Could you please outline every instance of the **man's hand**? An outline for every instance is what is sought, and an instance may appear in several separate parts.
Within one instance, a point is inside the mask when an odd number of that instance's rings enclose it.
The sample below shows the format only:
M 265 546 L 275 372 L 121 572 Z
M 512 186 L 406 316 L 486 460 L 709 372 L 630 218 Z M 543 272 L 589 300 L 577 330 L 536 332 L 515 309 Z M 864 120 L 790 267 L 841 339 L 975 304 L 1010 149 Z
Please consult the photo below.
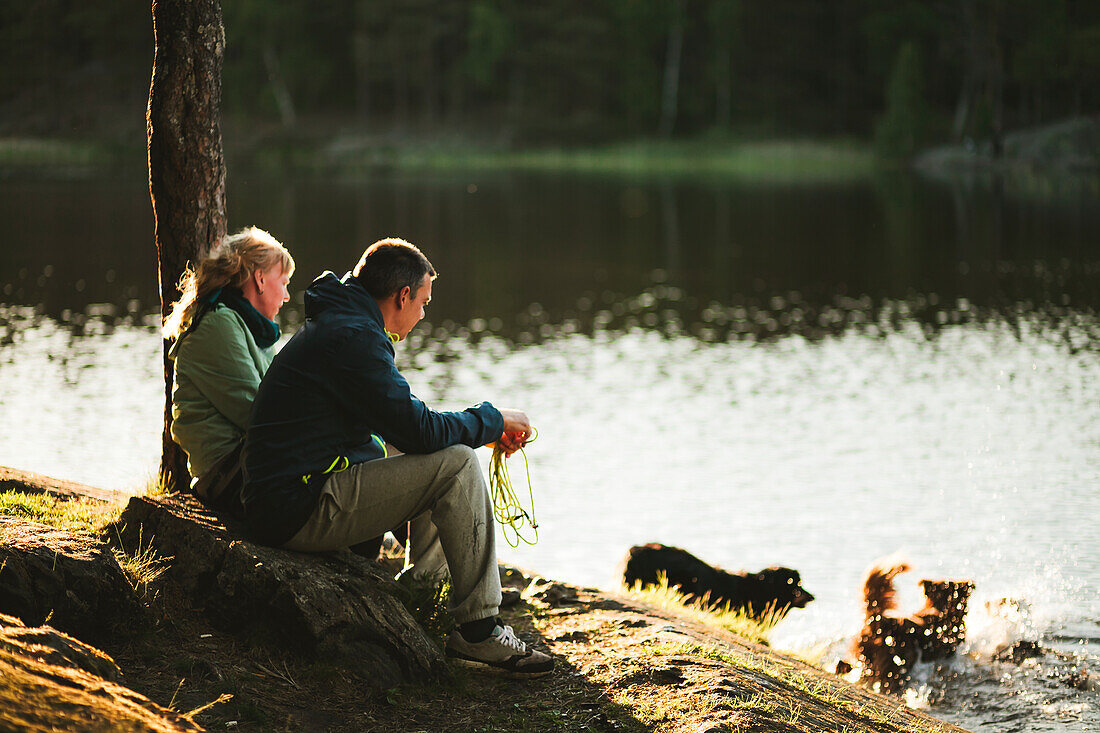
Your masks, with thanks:
M 534 431 L 526 414 L 522 410 L 508 409 L 500 409 L 501 414 L 504 419 L 504 427 L 503 432 L 497 442 L 501 445 L 506 455 L 510 455 L 522 447 L 532 435 Z

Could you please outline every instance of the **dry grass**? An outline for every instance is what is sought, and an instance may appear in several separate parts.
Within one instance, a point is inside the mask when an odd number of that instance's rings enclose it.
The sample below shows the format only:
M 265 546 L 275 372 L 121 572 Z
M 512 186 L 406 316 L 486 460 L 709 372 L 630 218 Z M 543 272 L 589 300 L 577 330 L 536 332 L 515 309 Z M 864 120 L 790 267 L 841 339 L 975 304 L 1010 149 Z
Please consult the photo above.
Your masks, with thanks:
M 216 699 L 195 708 L 183 714 L 182 717 L 193 721 L 196 716 L 207 711 L 217 705 L 226 703 L 233 699 L 233 695 L 229 693 L 223 693 Z
M 171 487 L 166 478 L 153 471 L 147 475 L 140 493 L 147 496 L 162 496 L 171 493 Z
M 150 596 L 150 588 L 169 567 L 173 558 L 159 556 L 154 549 L 151 540 L 145 541 L 140 530 L 137 546 L 131 550 L 123 549 L 120 537 L 112 552 L 126 576 L 137 597 L 148 603 L 156 597 L 155 589 Z
M 627 591 L 632 597 L 690 617 L 698 621 L 721 628 L 757 643 L 767 644 L 771 632 L 784 616 L 773 609 L 767 609 L 761 618 L 754 618 L 740 610 L 730 610 L 729 606 L 716 608 L 707 607 L 700 601 L 691 601 L 675 587 L 670 587 L 664 573 L 658 573 L 658 585 L 642 588 L 639 583 Z

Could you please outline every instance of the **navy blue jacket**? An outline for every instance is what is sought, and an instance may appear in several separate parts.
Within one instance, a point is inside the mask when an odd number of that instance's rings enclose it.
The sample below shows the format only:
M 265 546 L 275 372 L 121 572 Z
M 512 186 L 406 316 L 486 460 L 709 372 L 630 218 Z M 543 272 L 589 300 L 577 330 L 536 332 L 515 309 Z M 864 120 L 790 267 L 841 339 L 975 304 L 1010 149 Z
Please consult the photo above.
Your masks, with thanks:
M 461 443 L 475 448 L 500 437 L 504 421 L 499 411 L 487 402 L 459 412 L 435 412 L 415 396 L 394 363 L 394 350 L 384 328 L 382 315 L 373 297 L 349 275 L 342 281 L 330 272 L 318 277 L 306 292 L 306 322 L 274 358 L 256 393 L 245 443 L 243 501 L 248 525 L 256 540 L 278 546 L 292 538 L 306 522 L 315 507 L 329 467 L 336 461 L 358 464 L 385 456 L 384 440 L 405 453 L 425 454 Z

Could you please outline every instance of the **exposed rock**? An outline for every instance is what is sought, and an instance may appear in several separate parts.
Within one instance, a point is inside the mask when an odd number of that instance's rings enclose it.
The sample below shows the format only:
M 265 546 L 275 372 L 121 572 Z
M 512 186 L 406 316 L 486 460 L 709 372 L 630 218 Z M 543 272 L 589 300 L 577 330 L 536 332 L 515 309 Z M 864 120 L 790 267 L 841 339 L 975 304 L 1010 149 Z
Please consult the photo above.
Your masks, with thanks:
M 149 546 L 162 557 L 172 558 L 167 575 L 181 586 L 196 606 L 203 606 L 212 624 L 229 632 L 254 634 L 306 654 L 316 655 L 360 670 L 385 688 L 406 681 L 429 681 L 449 674 L 441 653 L 405 609 L 400 600 L 406 593 L 378 564 L 349 552 L 314 554 L 302 554 L 263 546 L 241 539 L 240 527 L 228 527 L 191 497 L 176 495 L 164 497 L 133 497 L 119 519 L 116 534 L 128 551 Z
M 650 668 L 650 677 L 652 681 L 658 684 L 677 684 L 684 681 L 684 673 L 674 667 L 655 667 Z
M 1019 664 L 1028 659 L 1039 657 L 1043 656 L 1043 650 L 1041 646 L 1037 641 L 1031 640 L 1018 640 L 1010 645 L 998 649 L 992 656 L 993 661 L 1008 662 L 1015 664 Z
M 0 649 L 8 653 L 26 655 L 30 652 L 38 661 L 54 666 L 75 668 L 113 683 L 119 681 L 120 671 L 111 658 L 102 652 L 50 627 L 27 627 L 17 618 L 0 613 Z
M 75 482 L 11 468 L 0 465 L 0 491 L 16 491 L 33 494 L 48 494 L 64 499 L 87 498 L 103 501 L 121 501 L 127 496 L 123 492 L 89 486 Z
M 545 607 L 553 608 L 577 603 L 577 589 L 563 583 L 542 578 L 535 578 L 522 594 L 524 599 L 531 603 Z
M 531 571 L 499 561 L 498 566 L 502 588 L 513 588 L 522 591 L 527 588 L 531 581 L 536 575 Z
M 65 631 L 90 638 L 118 624 L 128 622 L 138 610 L 133 588 L 108 545 L 95 537 L 68 532 L 35 522 L 0 515 L 0 612 L 18 617 L 31 626 L 41 624 L 48 618 L 52 625 Z
M 29 628 L 13 617 L 0 615 L 0 730 L 37 731 L 77 730 L 84 731 L 201 731 L 200 727 L 181 714 L 161 707 L 139 694 L 117 683 L 119 669 L 110 658 L 101 652 L 49 627 Z
M 944 178 L 964 172 L 984 169 L 1001 171 L 1024 170 L 1034 172 L 1092 172 L 1100 168 L 1100 116 L 1093 115 L 1072 118 L 1048 125 L 1015 131 L 1004 136 L 1002 156 L 995 156 L 992 143 L 988 140 L 968 141 L 963 145 L 940 146 L 923 152 L 914 160 L 914 166 L 921 172 L 934 178 Z

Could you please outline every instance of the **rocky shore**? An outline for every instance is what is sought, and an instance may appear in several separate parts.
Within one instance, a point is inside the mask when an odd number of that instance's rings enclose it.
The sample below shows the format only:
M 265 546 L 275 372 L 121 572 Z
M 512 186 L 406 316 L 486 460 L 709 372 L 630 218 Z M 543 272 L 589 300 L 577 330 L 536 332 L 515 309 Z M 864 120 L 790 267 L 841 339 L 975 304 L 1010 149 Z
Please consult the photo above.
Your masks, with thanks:
M 383 565 L 346 552 L 307 556 L 255 545 L 185 496 L 131 497 L 116 519 L 99 528 L 63 530 L 7 510 L 0 523 L 0 730 L 64 730 L 599 731 L 879 731 L 886 733 L 960 730 L 772 649 L 629 595 L 573 586 L 502 565 L 502 581 L 521 592 L 521 602 L 503 614 L 521 636 L 557 657 L 558 668 L 550 677 L 521 681 L 467 674 L 446 664 L 438 645 L 447 623 L 416 589 L 396 581 Z M 5 490 L 49 491 L 50 479 L 5 472 Z
M 963 144 L 940 146 L 923 151 L 914 160 L 915 168 L 928 176 L 936 178 L 982 171 L 1010 174 L 1042 172 L 1051 175 L 1055 174 L 1066 175 L 1082 174 L 1095 176 L 1100 169 L 1100 116 L 1093 115 L 1072 118 L 1056 123 L 1035 128 L 1012 131 L 1004 136 L 1003 148 L 998 154 L 989 140 L 967 140 Z

